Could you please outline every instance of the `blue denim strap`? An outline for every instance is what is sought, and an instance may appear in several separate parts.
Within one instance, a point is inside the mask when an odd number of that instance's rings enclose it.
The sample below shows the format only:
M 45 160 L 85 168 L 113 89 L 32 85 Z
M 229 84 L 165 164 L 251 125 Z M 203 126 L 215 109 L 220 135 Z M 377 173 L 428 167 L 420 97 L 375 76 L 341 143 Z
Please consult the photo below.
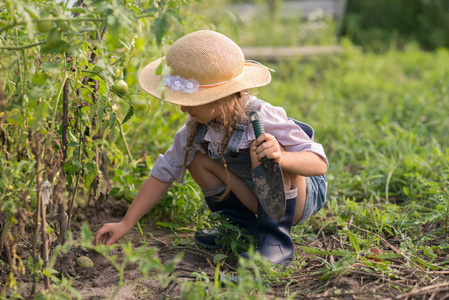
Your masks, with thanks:
M 237 124 L 232 137 L 228 144 L 227 149 L 232 153 L 238 153 L 239 151 L 239 147 L 241 143 L 245 130 L 246 132 L 247 126 L 246 124 Z
M 244 134 L 247 129 L 248 125 L 250 122 L 250 115 L 251 111 L 255 110 L 261 103 L 264 103 L 264 101 L 257 99 L 255 100 L 250 102 L 246 109 L 246 113 L 247 117 L 246 123 L 243 123 L 237 124 L 232 137 L 228 144 L 227 148 L 230 152 L 231 154 L 236 155 L 239 151 L 239 147 L 242 141 L 243 137 Z
M 196 134 L 194 138 L 194 142 L 200 144 L 203 148 L 206 152 L 208 147 L 206 140 L 205 142 L 204 138 L 205 134 L 206 134 L 207 128 L 205 124 L 200 123 L 198 126 L 198 129 Z

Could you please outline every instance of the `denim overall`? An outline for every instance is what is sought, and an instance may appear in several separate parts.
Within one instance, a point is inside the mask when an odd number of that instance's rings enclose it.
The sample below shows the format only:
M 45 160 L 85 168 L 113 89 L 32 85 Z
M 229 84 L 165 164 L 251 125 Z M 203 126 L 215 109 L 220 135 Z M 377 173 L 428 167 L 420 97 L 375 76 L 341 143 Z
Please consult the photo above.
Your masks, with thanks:
M 228 144 L 226 153 L 224 156 L 229 170 L 236 175 L 243 179 L 254 194 L 254 184 L 252 178 L 252 168 L 249 148 L 239 149 L 239 146 L 250 121 L 245 124 L 238 124 Z M 324 205 L 326 201 L 327 185 L 327 181 L 325 175 L 319 175 L 321 176 L 310 177 L 306 177 L 307 191 L 306 201 L 303 213 L 299 223 L 301 223 L 308 219 L 319 211 Z M 208 142 L 204 140 L 207 129 L 206 124 L 199 124 L 198 130 L 193 142 L 199 143 L 208 153 L 209 157 L 221 163 L 222 163 L 220 156 L 216 156 L 208 150 Z M 312 127 L 305 123 L 289 118 L 289 119 L 293 120 L 313 141 L 314 131 Z

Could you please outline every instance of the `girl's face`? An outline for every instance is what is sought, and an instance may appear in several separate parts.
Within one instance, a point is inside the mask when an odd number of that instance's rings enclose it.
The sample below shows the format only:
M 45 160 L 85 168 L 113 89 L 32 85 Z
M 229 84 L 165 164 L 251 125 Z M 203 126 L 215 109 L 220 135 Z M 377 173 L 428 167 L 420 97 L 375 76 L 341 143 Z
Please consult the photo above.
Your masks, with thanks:
M 220 111 L 219 107 L 217 104 L 218 100 L 210 103 L 198 106 L 181 106 L 181 111 L 183 112 L 187 112 L 196 122 L 205 124 L 216 118 L 219 115 Z

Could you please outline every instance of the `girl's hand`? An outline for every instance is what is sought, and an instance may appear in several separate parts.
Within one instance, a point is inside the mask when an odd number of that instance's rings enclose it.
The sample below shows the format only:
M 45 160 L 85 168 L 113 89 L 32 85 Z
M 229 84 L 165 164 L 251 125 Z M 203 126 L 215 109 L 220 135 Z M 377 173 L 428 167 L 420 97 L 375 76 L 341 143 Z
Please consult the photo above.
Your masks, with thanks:
M 124 223 L 120 222 L 121 223 L 110 223 L 104 224 L 102 228 L 101 228 L 97 231 L 95 240 L 95 244 L 102 243 L 106 245 L 107 246 L 111 245 L 114 243 L 126 234 L 129 230 L 129 229 Z
M 268 133 L 265 133 L 260 136 L 252 143 L 251 147 L 251 151 L 255 152 L 257 156 L 257 160 L 259 161 L 263 158 L 266 157 L 269 159 L 273 160 L 281 165 L 282 157 L 281 146 L 274 136 Z

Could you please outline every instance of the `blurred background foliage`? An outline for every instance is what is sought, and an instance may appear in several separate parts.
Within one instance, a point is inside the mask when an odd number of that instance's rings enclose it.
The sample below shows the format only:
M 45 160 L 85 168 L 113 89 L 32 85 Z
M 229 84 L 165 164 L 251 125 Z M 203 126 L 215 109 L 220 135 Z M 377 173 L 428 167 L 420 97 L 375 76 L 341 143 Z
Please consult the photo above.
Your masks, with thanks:
M 374 1 L 366 0 L 348 0 L 347 9 L 343 27 L 340 34 L 349 38 L 356 44 L 362 46 L 365 50 L 384 51 L 392 47 L 402 49 L 409 43 L 415 42 L 425 50 L 432 50 L 442 47 L 449 47 L 449 2 L 444 0 L 378 0 Z

